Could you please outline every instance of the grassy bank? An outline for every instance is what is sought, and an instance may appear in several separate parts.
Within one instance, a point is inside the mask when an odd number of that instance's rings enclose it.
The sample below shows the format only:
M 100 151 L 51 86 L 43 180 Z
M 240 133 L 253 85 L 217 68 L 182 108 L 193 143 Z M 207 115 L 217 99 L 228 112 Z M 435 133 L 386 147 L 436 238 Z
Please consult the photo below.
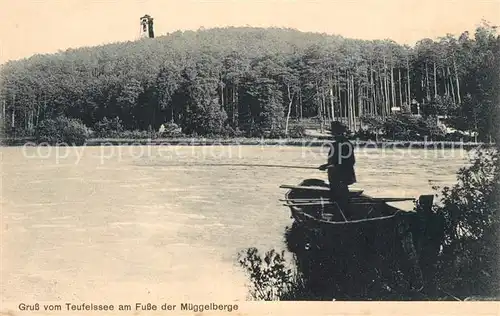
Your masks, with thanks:
M 144 146 L 148 145 L 153 146 L 231 146 L 239 145 L 256 146 L 300 146 L 319 147 L 324 145 L 329 139 L 306 138 L 284 139 L 241 138 L 155 138 L 157 139 L 145 138 L 138 139 L 130 138 L 93 138 L 86 141 L 86 146 Z M 355 146 L 363 147 L 384 148 L 427 148 L 431 149 L 440 148 L 456 148 L 471 149 L 479 147 L 489 147 L 495 144 L 480 142 L 435 141 L 399 141 L 385 140 L 381 141 L 359 140 L 353 139 L 352 142 Z M 29 138 L 7 138 L 2 140 L 1 146 L 21 146 L 35 143 L 33 139 Z

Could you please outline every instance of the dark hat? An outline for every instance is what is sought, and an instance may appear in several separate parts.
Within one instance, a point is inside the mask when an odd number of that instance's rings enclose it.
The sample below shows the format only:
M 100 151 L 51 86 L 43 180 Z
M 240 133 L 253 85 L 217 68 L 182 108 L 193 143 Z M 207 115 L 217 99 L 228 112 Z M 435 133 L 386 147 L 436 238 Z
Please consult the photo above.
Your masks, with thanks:
M 331 121 L 331 128 L 330 126 L 331 134 L 334 135 L 339 135 L 344 134 L 348 131 L 347 130 L 346 126 L 341 123 L 337 121 L 333 121 L 332 123 Z

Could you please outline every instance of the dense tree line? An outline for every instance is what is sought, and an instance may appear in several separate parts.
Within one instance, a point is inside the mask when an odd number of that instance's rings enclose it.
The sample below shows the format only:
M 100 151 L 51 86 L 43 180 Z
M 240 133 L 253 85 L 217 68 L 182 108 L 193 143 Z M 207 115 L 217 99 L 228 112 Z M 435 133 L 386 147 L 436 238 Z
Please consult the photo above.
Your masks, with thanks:
M 289 133 L 291 123 L 306 118 L 316 118 L 321 126 L 332 120 L 341 120 L 353 131 L 360 130 L 362 118 L 376 117 L 384 119 L 392 115 L 394 107 L 399 107 L 403 113 L 430 115 L 446 115 L 453 126 L 463 130 L 477 130 L 483 138 L 493 133 L 498 106 L 500 39 L 494 28 L 484 24 L 471 35 L 466 31 L 458 37 L 448 35 L 438 40 L 423 39 L 413 47 L 400 45 L 390 40 L 358 40 L 323 34 L 305 33 L 289 29 L 229 28 L 176 32 L 155 38 L 88 48 L 72 49 L 52 55 L 36 55 L 26 59 L 7 63 L 1 69 L 0 105 L 7 133 L 32 135 L 41 121 L 61 116 L 79 119 L 92 129 L 104 119 L 119 118 L 125 130 L 157 130 L 163 122 L 172 122 L 180 126 L 184 134 L 205 135 L 281 136 Z

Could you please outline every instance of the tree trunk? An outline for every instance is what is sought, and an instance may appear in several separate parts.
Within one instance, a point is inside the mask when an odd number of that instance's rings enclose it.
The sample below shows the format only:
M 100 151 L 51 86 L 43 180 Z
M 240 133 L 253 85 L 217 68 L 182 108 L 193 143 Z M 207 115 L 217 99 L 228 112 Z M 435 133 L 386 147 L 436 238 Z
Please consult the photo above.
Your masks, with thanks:
M 31 112 L 30 128 L 30 133 L 32 133 L 34 129 L 35 115 L 35 109 L 32 109 Z
M 364 105 L 363 110 L 363 116 L 366 113 L 370 114 L 371 112 L 371 108 L 370 81 L 370 74 L 367 70 L 366 77 L 366 84 L 364 89 L 363 100 Z
M 346 88 L 345 93 L 346 97 L 345 98 L 345 106 L 344 111 L 345 119 L 345 123 L 349 128 L 349 110 L 348 112 L 349 107 L 349 103 L 350 99 L 349 100 L 350 88 L 350 80 L 346 71 Z
M 238 128 L 239 124 L 239 110 L 238 91 L 238 86 L 236 83 L 233 87 L 233 123 L 236 128 Z
M 351 128 L 351 112 L 350 108 L 351 100 L 350 94 L 351 96 L 351 83 L 349 74 L 346 72 L 347 87 L 346 96 L 346 108 L 347 122 L 347 126 L 350 130 Z
M 325 97 L 325 93 L 323 89 L 321 89 L 321 94 L 322 106 L 324 114 L 324 118 L 326 119 L 330 119 L 331 115 L 329 107 L 327 107 Z
M 41 110 L 42 117 L 44 116 L 47 106 L 47 96 L 44 92 L 44 101 L 42 111 Z
M 152 127 L 152 128 L 151 132 L 155 131 L 156 112 L 156 107 L 154 106 L 153 108 L 151 120 L 150 127 Z M 151 104 L 155 104 L 153 103 L 151 102 Z M 151 138 L 151 135 L 150 136 Z
M 318 117 L 320 120 L 320 130 L 322 134 L 324 130 L 323 121 L 323 112 L 321 99 L 319 95 L 319 85 L 317 81 L 316 84 L 316 93 L 317 111 Z
M 37 108 L 36 115 L 35 126 L 38 126 L 39 122 L 40 109 L 40 105 L 37 101 Z M 4 106 L 5 108 L 5 103 Z M 5 109 L 3 110 L 5 111 Z M 5 112 L 3 113 L 5 114 Z
M 444 93 L 446 97 L 450 96 L 450 94 L 448 86 L 447 76 L 446 72 L 444 68 L 442 68 L 443 83 L 444 89 Z
M 333 120 L 335 119 L 334 104 L 334 95 L 333 91 L 334 87 L 333 86 L 331 76 L 330 79 L 330 85 L 329 89 L 330 103 L 331 119 Z
M 380 77 L 381 101 L 381 112 L 383 117 L 387 116 L 386 115 L 386 96 L 385 83 L 385 79 L 382 80 L 382 77 Z
M 361 121 L 360 119 L 363 114 L 363 93 L 364 89 L 361 86 L 360 82 L 358 82 L 358 107 L 357 126 L 357 130 L 359 130 L 361 129 L 360 122 Z
M 221 109 L 224 109 L 225 111 L 225 107 L 224 92 L 224 85 L 222 79 L 220 79 L 219 84 L 220 95 L 221 105 Z
M 230 87 L 228 86 L 227 90 L 228 106 L 230 106 L 230 115 L 231 113 L 230 119 L 231 125 L 234 126 L 234 113 L 235 109 L 234 102 L 234 87 L 232 84 Z
M 420 89 L 423 95 L 424 93 L 424 78 L 422 77 L 420 78 L 421 84 Z M 425 103 L 425 96 L 422 96 L 422 98 L 421 103 Z
M 384 106 L 384 113 L 387 115 L 389 115 L 389 110 L 388 112 L 389 104 L 389 98 L 388 79 L 387 66 L 385 57 L 385 55 L 383 59 L 384 71 L 384 101 L 385 99 Z
M 371 104 L 370 113 L 371 115 L 375 115 L 376 94 L 376 90 L 374 86 L 373 70 L 371 69 L 371 65 L 370 68 L 370 80 L 371 98 Z
M 391 87 L 392 105 L 393 107 L 396 106 L 396 95 L 395 91 L 394 76 L 394 69 L 392 65 L 391 66 Z
M 337 69 L 337 91 L 339 102 L 339 111 L 340 121 L 343 121 L 344 117 L 344 110 L 342 102 L 342 91 L 340 91 L 340 73 Z
M 386 94 L 385 101 L 386 99 L 385 105 L 385 109 L 386 115 L 390 115 L 390 98 L 389 81 L 388 76 L 387 69 L 385 69 L 385 76 L 384 80 L 385 96 Z
M 350 110 L 352 123 L 351 125 L 352 129 L 350 130 L 355 131 L 356 127 L 355 114 L 355 97 L 354 82 L 354 78 L 352 74 L 351 77 L 351 106 Z
M 428 66 L 427 61 L 425 64 L 425 72 L 426 76 L 425 81 L 426 99 L 427 103 L 429 103 L 431 98 L 430 97 L 429 81 Z
M 409 57 L 407 57 L 407 92 L 408 104 L 410 107 L 411 110 L 411 104 L 412 100 L 411 91 L 410 74 Z
M 303 107 L 302 102 L 303 100 L 302 95 L 302 91 L 300 88 L 299 93 L 299 100 L 300 116 L 300 120 L 304 119 L 303 118 Z
M 6 120 L 5 113 L 6 115 L 6 100 L 3 100 L 2 111 L 2 122 L 5 122 Z M 3 125 L 5 125 L 4 123 Z
M 401 74 L 401 70 L 402 69 L 398 68 L 398 72 L 399 86 L 399 106 L 401 107 L 403 103 L 402 90 L 402 85 Z
M 350 130 L 352 130 L 352 115 L 353 117 L 352 108 L 352 83 L 350 74 L 349 73 L 348 80 L 349 84 L 348 93 L 348 107 L 347 111 L 348 115 L 348 125 Z
M 315 97 L 317 109 L 317 114 L 318 118 L 321 118 L 322 113 L 321 112 L 321 103 L 319 97 L 319 92 L 318 85 L 319 84 L 315 83 Z
M 450 84 L 450 88 L 453 101 L 453 103 L 456 103 L 456 99 L 454 87 L 453 82 L 453 80 L 451 76 L 451 72 L 449 68 L 450 67 L 447 67 L 449 83 Z
M 174 118 L 174 107 L 172 102 L 171 104 L 171 108 L 170 106 L 171 110 L 171 123 L 175 123 Z
M 456 63 L 456 61 L 454 57 L 453 58 L 453 63 L 455 75 L 455 79 L 457 88 L 457 98 L 458 104 L 461 104 L 460 90 L 460 86 L 458 74 Z
M 378 116 L 379 114 L 380 116 L 379 106 L 381 95 L 380 91 L 378 88 L 379 85 L 380 87 L 380 78 L 379 76 L 377 81 L 377 75 L 376 77 L 377 72 L 376 71 L 374 75 L 373 73 L 374 91 L 374 114 Z
M 289 120 L 290 118 L 291 110 L 293 102 L 293 97 L 290 90 L 290 86 L 288 84 L 287 87 L 287 94 L 289 102 L 288 106 L 288 110 L 286 119 L 285 134 L 287 137 L 288 135 Z
M 15 95 L 14 93 L 13 98 L 12 112 L 11 117 L 11 127 L 14 128 L 15 126 Z
M 378 102 L 380 106 L 379 107 L 379 112 L 383 118 L 385 115 L 385 99 L 384 86 L 383 82 L 381 75 L 381 70 L 379 69 L 378 79 L 379 87 L 379 102 Z
M 296 120 L 297 119 L 299 118 L 299 103 L 297 102 L 295 102 L 294 112 L 296 113 L 294 115 Z
M 14 128 L 15 126 L 15 107 L 12 108 L 11 119 L 11 127 Z
M 402 81 L 402 87 L 403 99 L 403 103 L 409 104 L 408 100 L 408 96 L 407 89 L 404 83 Z
M 359 108 L 358 117 L 360 117 L 364 115 L 367 111 L 367 103 L 366 99 L 367 91 L 367 87 L 365 86 L 364 85 L 361 89 L 361 95 L 359 99 L 361 104 L 361 105 Z
M 434 61 L 433 65 L 434 75 L 434 98 L 437 98 L 438 97 L 437 80 L 437 73 L 436 64 Z

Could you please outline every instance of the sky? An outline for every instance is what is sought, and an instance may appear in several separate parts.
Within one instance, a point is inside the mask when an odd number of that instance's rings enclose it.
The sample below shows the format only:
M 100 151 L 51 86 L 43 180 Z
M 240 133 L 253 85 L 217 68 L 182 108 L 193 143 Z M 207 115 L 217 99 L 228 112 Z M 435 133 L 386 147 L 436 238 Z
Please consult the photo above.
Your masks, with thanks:
M 0 0 L 0 65 L 9 60 L 21 59 L 40 53 L 51 53 L 70 48 L 99 45 L 114 42 L 136 40 L 139 35 L 139 18 L 146 13 L 154 17 L 155 36 L 179 30 L 195 30 L 201 27 L 205 28 L 231 26 L 286 27 L 300 30 L 340 35 L 351 38 L 368 39 L 391 39 L 399 43 L 412 45 L 422 38 L 436 38 L 450 33 L 458 35 L 466 30 L 472 31 L 484 20 L 500 26 L 500 0 L 203 0 L 8 0 Z

